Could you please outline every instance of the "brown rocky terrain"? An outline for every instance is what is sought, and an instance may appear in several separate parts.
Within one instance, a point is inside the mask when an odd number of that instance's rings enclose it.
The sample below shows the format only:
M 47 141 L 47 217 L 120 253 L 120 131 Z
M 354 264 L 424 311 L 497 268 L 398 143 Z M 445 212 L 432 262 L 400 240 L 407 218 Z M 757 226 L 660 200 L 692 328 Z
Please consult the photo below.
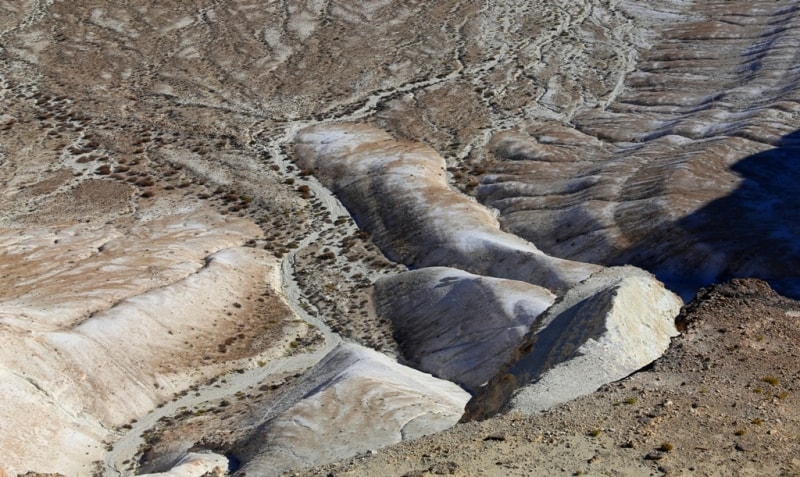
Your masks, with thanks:
M 514 289 L 544 286 L 535 293 L 557 303 L 593 271 L 630 263 L 650 272 L 687 301 L 702 286 L 736 277 L 760 277 L 781 294 L 798 297 L 797 132 L 800 126 L 797 5 L 793 1 L 587 0 L 572 2 L 399 2 L 215 0 L 174 1 L 0 0 L 0 412 L 0 476 L 34 471 L 70 475 L 126 475 L 142 471 L 194 476 L 227 462 L 285 455 L 285 470 L 375 450 L 375 456 L 313 472 L 510 474 L 579 473 L 749 475 L 797 474 L 797 306 L 758 281 L 738 281 L 706 291 L 684 314 L 691 319 L 664 358 L 648 370 L 542 414 L 532 411 L 456 426 L 446 433 L 385 452 L 375 448 L 424 433 L 455 422 L 452 406 L 465 396 L 449 382 L 417 376 L 408 366 L 436 350 L 435 335 L 408 342 L 425 328 L 430 280 L 413 282 L 414 300 L 373 294 L 373 284 L 406 280 L 406 267 L 438 265 L 515 280 Z M 334 180 L 338 173 L 310 163 L 301 146 L 305 133 L 352 127 L 366 162 L 384 154 L 373 139 L 405 159 L 423 151 L 429 162 L 418 181 L 396 176 L 399 184 L 426 190 L 427 201 L 374 175 L 348 200 Z M 517 330 L 554 315 L 522 316 L 495 292 L 482 308 L 436 302 L 451 317 L 469 314 L 468 332 L 436 323 L 457 340 L 468 339 L 477 347 L 523 357 L 538 329 Z M 376 412 L 395 417 L 382 429 L 365 423 L 327 454 L 308 444 L 295 456 L 290 449 L 311 428 L 334 437 L 346 422 L 370 423 Z M 407 382 L 386 383 L 364 370 L 381 370 L 446 391 L 415 404 Z M 380 222 L 410 204 L 439 222 L 408 216 L 396 228 Z M 440 234 L 446 239 L 445 261 L 416 262 Z M 504 317 L 511 331 L 486 334 L 477 326 L 485 316 Z M 461 238 L 477 230 L 492 235 L 495 248 L 473 241 L 466 253 Z M 551 351 L 573 358 L 589 348 L 570 343 Z M 316 406 L 348 419 L 305 419 Z M 524 249 L 528 269 L 514 270 L 515 246 Z M 591 295 L 605 304 L 619 296 L 613 287 Z M 392 316 L 389 302 L 416 313 Z M 370 395 L 369 405 L 358 406 L 359 395 Z M 476 356 L 461 352 L 462 365 Z
M 764 281 L 737 280 L 703 289 L 678 318 L 684 334 L 674 339 L 671 348 L 650 367 L 620 381 L 602 387 L 598 392 L 534 415 L 511 414 L 457 426 L 451 430 L 324 467 L 287 474 L 308 476 L 431 475 L 485 475 L 490 476 L 565 475 L 606 475 L 789 476 L 800 475 L 800 394 L 800 356 L 797 345 L 800 335 L 800 302 L 778 296 Z

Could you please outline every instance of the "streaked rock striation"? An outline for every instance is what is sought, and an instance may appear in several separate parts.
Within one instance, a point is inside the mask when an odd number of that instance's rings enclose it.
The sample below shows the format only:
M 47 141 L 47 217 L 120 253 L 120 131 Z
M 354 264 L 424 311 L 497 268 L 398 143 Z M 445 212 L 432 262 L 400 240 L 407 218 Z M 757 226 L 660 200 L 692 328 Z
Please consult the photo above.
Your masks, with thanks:
M 560 292 L 565 291 L 598 270 L 599 266 L 554 258 L 543 253 L 532 244 L 500 229 L 496 219 L 488 209 L 447 186 L 444 159 L 432 149 L 418 143 L 397 140 L 384 131 L 367 125 L 355 124 L 333 124 L 308 128 L 298 133 L 295 144 L 297 160 L 304 167 L 315 172 L 322 182 L 334 192 L 351 212 L 358 225 L 371 233 L 373 239 L 389 258 L 414 267 L 447 266 L 461 269 L 476 274 L 522 281 Z
M 179 460 L 170 470 L 158 473 L 144 474 L 138 474 L 142 477 L 214 477 L 226 475 L 229 467 L 229 463 L 227 458 L 218 454 L 190 452 Z
M 399 274 L 379 280 L 375 283 L 376 310 L 379 316 L 392 320 L 399 345 L 412 366 L 435 375 L 458 383 L 473 392 L 488 381 L 511 359 L 514 348 L 528 332 L 537 317 L 553 303 L 555 296 L 546 289 L 523 282 L 478 276 L 456 269 L 441 267 L 430 267 Z
M 90 224 L 32 229 L 3 229 L 0 234 L 4 249 L 0 261 L 3 283 L 0 310 L 0 336 L 5 344 L 0 351 L 0 380 L 3 384 L 3 399 L 15 406 L 0 406 L 0 419 L 24 431 L 0 434 L 0 447 L 4 449 L 3 464 L 17 471 L 32 468 L 82 475 L 90 474 L 91 462 L 100 458 L 114 429 L 131 422 L 186 388 L 235 367 L 247 367 L 250 359 L 268 360 L 286 353 L 293 338 L 306 333 L 307 327 L 285 321 L 294 317 L 278 295 L 262 303 L 255 298 L 280 286 L 278 262 L 260 250 L 241 246 L 260 231 L 249 221 L 223 217 L 208 209 L 199 208 L 139 222 L 132 227 Z
M 279 413 L 255 429 L 244 441 L 243 446 L 237 453 L 246 463 L 242 470 L 249 475 L 279 475 L 287 470 L 328 462 L 409 439 L 438 432 L 454 425 L 463 413 L 469 394 L 454 384 L 401 365 L 387 356 L 355 344 L 342 344 L 305 375 L 302 382 L 295 386 L 291 393 L 276 404 Z
M 796 270 L 800 267 L 800 232 L 797 227 L 800 202 L 792 187 L 800 178 L 797 160 L 800 120 L 800 77 L 796 44 L 800 41 L 800 14 L 792 2 L 750 2 L 692 2 L 677 10 L 670 24 L 660 26 L 620 88 L 620 94 L 604 108 L 583 108 L 568 123 L 533 119 L 515 130 L 496 133 L 490 145 L 492 159 L 498 161 L 482 179 L 477 193 L 481 201 L 500 210 L 502 226 L 556 256 L 609 265 L 631 263 L 648 269 L 687 298 L 697 287 L 732 277 L 761 277 L 785 294 L 800 294 Z M 648 17 L 644 4 L 636 15 Z
M 602 385 L 625 377 L 660 357 L 670 344 L 670 338 L 678 334 L 673 322 L 683 304 L 680 298 L 669 292 L 647 272 L 631 267 L 612 267 L 603 270 L 570 290 L 542 315 L 509 362 L 510 368 L 499 373 L 476 393 L 468 406 L 464 420 L 488 417 L 503 409 L 534 413 L 592 392 Z
M 516 389 L 531 385 L 523 394 L 537 402 L 515 406 L 520 409 L 542 409 L 593 391 L 603 384 L 624 377 L 657 359 L 677 332 L 673 321 L 683 302 L 649 273 L 633 267 L 607 268 L 549 257 L 530 244 L 500 230 L 490 212 L 467 197 L 449 189 L 444 180 L 443 159 L 431 149 L 412 143 L 394 140 L 388 134 L 366 125 L 334 124 L 300 130 L 296 140 L 297 161 L 317 173 L 321 180 L 342 199 L 361 227 L 372 233 L 375 241 L 389 255 L 421 269 L 380 280 L 376 285 L 377 312 L 393 322 L 407 359 L 435 375 L 456 381 L 476 392 L 467 417 L 481 417 L 502 408 Z M 497 278 L 475 277 L 474 273 L 519 280 L 514 282 Z M 436 267 L 446 265 L 466 270 L 474 274 Z M 528 328 L 534 337 L 526 341 L 521 340 Z M 549 382 L 570 382 L 569 386 L 553 385 Z M 557 295 L 558 301 L 548 309 L 549 301 Z

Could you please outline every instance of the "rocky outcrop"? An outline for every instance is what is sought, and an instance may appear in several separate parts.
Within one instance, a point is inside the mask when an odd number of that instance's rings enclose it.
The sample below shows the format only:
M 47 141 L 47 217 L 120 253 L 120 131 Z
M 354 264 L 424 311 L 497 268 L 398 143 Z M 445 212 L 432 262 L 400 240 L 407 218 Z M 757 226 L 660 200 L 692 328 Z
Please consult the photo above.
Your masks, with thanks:
M 0 420 L 21 431 L 0 433 L 3 464 L 13 472 L 34 468 L 43 471 L 60 471 L 72 475 L 87 475 L 106 450 L 104 442 L 111 438 L 113 429 L 137 419 L 188 387 L 236 367 L 249 367 L 249 359 L 267 361 L 288 352 L 290 339 L 306 333 L 306 327 L 285 322 L 294 316 L 277 294 L 266 300 L 263 291 L 279 289 L 279 263 L 263 251 L 241 246 L 260 231 L 249 221 L 224 217 L 208 209 L 198 208 L 143 220 L 130 227 L 92 224 L 1 230 L 4 252 L 0 261 L 2 281 L 0 311 L 0 376 L 4 401 L 14 406 L 0 406 Z
M 547 310 L 530 334 L 516 350 L 516 355 L 509 360 L 510 368 L 499 373 L 476 393 L 468 405 L 464 420 L 484 418 L 503 410 L 513 409 L 527 413 L 541 411 L 594 391 L 602 385 L 625 377 L 657 359 L 669 347 L 670 339 L 678 334 L 673 321 L 684 304 L 679 298 L 667 290 L 648 273 L 633 267 L 612 267 L 599 272 L 569 291 Z
M 416 144 L 398 141 L 368 126 L 337 124 L 306 129 L 298 133 L 296 150 L 300 163 L 316 172 L 353 213 L 360 226 L 366 228 L 386 253 L 422 269 L 381 280 L 376 285 L 377 311 L 393 322 L 406 357 L 426 370 L 460 383 L 477 392 L 465 418 L 481 417 L 500 410 L 520 387 L 526 388 L 520 395 L 534 395 L 533 403 L 514 406 L 527 411 L 545 408 L 593 391 L 603 384 L 623 377 L 655 360 L 676 333 L 674 321 L 683 302 L 649 273 L 632 267 L 602 269 L 598 266 L 548 257 L 534 246 L 500 230 L 489 211 L 447 187 L 444 181 L 441 158 L 429 149 Z M 428 266 L 445 264 L 494 277 L 513 277 L 526 283 L 516 283 Z M 519 298 L 518 290 L 539 301 L 532 306 L 509 307 Z M 484 381 L 504 366 L 512 371 L 501 370 L 483 387 Z M 546 308 L 552 296 L 559 296 L 555 304 Z M 520 342 L 526 327 L 531 337 Z
M 491 211 L 447 186 L 444 159 L 430 148 L 417 143 L 397 140 L 384 131 L 363 124 L 332 124 L 308 128 L 298 133 L 295 143 L 297 161 L 305 168 L 313 171 L 343 202 L 361 228 L 370 232 L 373 239 L 389 258 L 413 267 L 449 266 L 480 275 L 523 281 L 558 292 L 565 291 L 601 268 L 594 265 L 558 259 L 544 254 L 533 244 L 501 230 Z
M 245 464 L 241 470 L 249 475 L 279 475 L 286 470 L 329 462 L 391 444 L 444 430 L 457 422 L 470 395 L 454 384 L 401 365 L 385 355 L 354 344 L 342 344 L 305 375 L 302 382 L 276 404 L 279 413 L 256 429 L 242 441 L 242 448 L 234 451 Z
M 488 381 L 511 359 L 513 350 L 517 347 L 539 315 L 551 305 L 556 297 L 548 290 L 523 282 L 478 276 L 455 269 L 440 267 L 430 267 L 383 278 L 375 283 L 375 303 L 377 315 L 393 322 L 396 338 L 404 355 L 412 366 L 441 378 L 456 382 L 473 392 Z
M 191 452 L 183 457 L 169 470 L 164 472 L 145 474 L 138 474 L 142 477 L 218 477 L 227 475 L 228 471 L 229 463 L 227 458 L 218 454 Z

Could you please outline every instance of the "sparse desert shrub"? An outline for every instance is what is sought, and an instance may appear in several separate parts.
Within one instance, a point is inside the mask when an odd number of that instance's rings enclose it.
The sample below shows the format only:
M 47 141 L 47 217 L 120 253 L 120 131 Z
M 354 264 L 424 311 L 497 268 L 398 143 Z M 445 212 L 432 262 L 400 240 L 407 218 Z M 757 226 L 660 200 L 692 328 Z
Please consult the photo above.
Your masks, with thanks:
M 309 199 L 311 197 L 310 188 L 309 186 L 304 184 L 297 187 L 296 191 L 300 192 L 301 196 L 305 199 Z
M 773 386 L 777 386 L 780 382 L 779 378 L 769 375 L 761 378 L 761 381 L 769 384 Z
M 317 257 L 321 260 L 332 260 L 336 258 L 336 254 L 332 251 L 327 251 L 322 253 Z

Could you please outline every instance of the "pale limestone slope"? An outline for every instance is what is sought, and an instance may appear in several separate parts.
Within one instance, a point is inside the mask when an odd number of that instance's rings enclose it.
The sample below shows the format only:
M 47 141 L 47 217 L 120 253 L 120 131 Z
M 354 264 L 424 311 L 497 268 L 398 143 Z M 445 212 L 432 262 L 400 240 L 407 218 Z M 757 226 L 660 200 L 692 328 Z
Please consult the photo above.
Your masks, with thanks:
M 683 302 L 649 273 L 633 267 L 611 268 L 554 258 L 542 253 L 534 245 L 502 231 L 489 210 L 447 187 L 444 179 L 443 160 L 435 151 L 418 144 L 395 140 L 390 135 L 367 125 L 335 124 L 306 128 L 298 133 L 295 145 L 299 163 L 313 172 L 336 193 L 385 253 L 421 270 L 401 274 L 376 285 L 377 310 L 396 325 L 407 359 L 436 374 L 463 384 L 475 392 L 465 418 L 482 417 L 503 408 L 513 393 L 550 375 L 576 384 L 569 386 L 549 386 L 535 402 L 516 408 L 539 409 L 591 392 L 604 383 L 622 378 L 655 360 L 677 332 L 673 321 Z M 444 300 L 435 299 L 451 285 L 434 279 L 440 269 L 431 266 L 451 266 L 480 275 L 521 280 L 531 286 L 533 296 L 546 297 L 548 288 L 558 299 L 542 316 L 530 309 L 512 309 L 517 296 L 510 292 L 482 300 L 474 294 L 501 283 L 488 278 L 484 286 L 453 286 L 453 293 Z M 527 340 L 514 333 L 481 333 L 481 328 L 505 327 L 516 321 L 528 334 Z M 585 359 L 565 373 L 557 367 L 582 355 Z M 480 359 L 488 357 L 486 369 L 477 371 L 473 368 Z M 457 302 L 464 315 L 447 309 L 450 301 Z M 487 319 L 483 309 L 497 309 Z M 540 313 L 547 305 L 546 300 L 537 307 Z
M 461 416 L 469 395 L 456 385 L 402 365 L 382 354 L 355 344 L 341 344 L 307 374 L 295 389 L 276 406 L 285 410 L 256 429 L 246 440 L 244 449 L 238 454 L 246 463 L 242 470 L 249 475 L 277 476 L 287 470 L 330 462 L 402 441 L 438 432 L 453 426 Z
M 553 303 L 555 296 L 547 290 L 524 282 L 478 276 L 460 270 L 442 267 L 429 267 L 384 278 L 375 283 L 375 305 L 377 314 L 393 323 L 397 340 L 404 355 L 414 367 L 460 384 L 473 392 L 488 381 L 511 359 L 514 348 L 519 344 L 539 315 Z
M 301 166 L 313 171 L 343 202 L 359 225 L 371 233 L 373 239 L 390 259 L 415 267 L 446 266 L 457 268 L 476 274 L 528 282 L 561 293 L 601 268 L 590 264 L 568 261 L 545 255 L 531 243 L 500 230 L 497 220 L 488 209 L 448 187 L 445 176 L 445 160 L 433 150 L 418 143 L 399 141 L 384 131 L 367 125 L 345 124 L 330 124 L 305 129 L 298 134 L 295 141 L 296 157 Z
M 668 347 L 672 338 L 678 335 L 674 321 L 683 304 L 681 299 L 667 290 L 647 272 L 633 267 L 611 267 L 603 270 L 570 290 L 543 314 L 508 362 L 509 366 L 496 374 L 492 380 L 476 392 L 468 406 L 464 420 L 489 417 L 501 410 L 513 410 L 529 413 L 535 413 L 590 393 L 604 384 L 620 380 L 660 357 Z
M 279 262 L 262 251 L 240 246 L 259 231 L 249 221 L 224 218 L 206 209 L 136 224 L 132 230 L 112 226 L 82 225 L 63 228 L 3 230 L 5 249 L 1 265 L 7 285 L 3 290 L 6 298 L 0 306 L 0 334 L 5 345 L 0 352 L 0 380 L 3 385 L 3 399 L 16 404 L 0 408 L 0 420 L 14 427 L 15 432 L 0 432 L 4 468 L 13 473 L 33 469 L 77 475 L 91 474 L 91 463 L 101 457 L 114 429 L 143 415 L 187 387 L 254 359 L 267 360 L 285 353 L 294 334 L 304 332 L 301 326 L 281 324 L 291 314 L 279 298 L 265 307 L 254 299 L 266 289 L 279 287 Z M 254 329 L 261 334 L 260 342 L 253 340 Z

